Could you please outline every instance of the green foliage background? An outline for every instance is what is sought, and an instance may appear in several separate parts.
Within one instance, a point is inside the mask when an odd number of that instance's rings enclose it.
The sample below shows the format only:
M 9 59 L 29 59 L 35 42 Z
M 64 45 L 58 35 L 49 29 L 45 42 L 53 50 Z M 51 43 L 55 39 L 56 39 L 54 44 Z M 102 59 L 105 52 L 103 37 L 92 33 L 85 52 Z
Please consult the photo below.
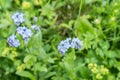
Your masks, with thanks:
M 0 0 L 0 80 L 120 80 L 120 12 L 119 14 L 120 8 L 120 0 Z M 28 45 L 23 44 L 17 48 L 12 48 L 6 43 L 7 39 L 13 32 L 14 34 L 17 28 L 10 17 L 16 12 L 24 12 L 26 20 L 24 24 L 29 28 L 32 24 L 36 24 L 40 26 L 40 32 L 31 37 L 30 41 L 29 41 Z M 57 50 L 57 46 L 61 40 L 68 38 L 69 37 L 73 37 L 71 38 L 77 37 L 82 40 L 84 45 L 81 50 L 69 49 L 65 55 L 61 55 Z M 38 21 L 34 23 L 33 19 L 34 15 L 38 17 Z

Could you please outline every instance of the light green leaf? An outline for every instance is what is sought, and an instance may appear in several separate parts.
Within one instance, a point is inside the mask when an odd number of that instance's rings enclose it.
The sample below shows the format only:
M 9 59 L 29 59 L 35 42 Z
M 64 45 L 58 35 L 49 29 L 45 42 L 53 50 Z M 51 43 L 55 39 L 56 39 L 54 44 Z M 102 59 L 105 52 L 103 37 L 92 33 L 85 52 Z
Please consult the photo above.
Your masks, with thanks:
M 42 72 L 42 71 L 47 72 L 47 69 L 45 65 L 41 65 L 40 63 L 36 63 L 34 66 L 34 70 Z
M 80 73 L 83 78 L 89 78 L 90 77 L 90 73 L 87 67 L 83 66 L 81 66 L 80 69 Z
M 17 71 L 16 74 L 20 76 L 28 78 L 32 80 L 36 80 L 35 76 L 29 72 L 27 71 Z
M 84 34 L 88 32 L 92 34 L 94 34 L 94 29 L 91 23 L 83 16 L 83 17 L 78 18 L 75 22 L 75 34 L 79 36 L 80 35 Z
M 27 55 L 24 59 L 24 63 L 28 62 L 32 57 L 32 55 Z
M 100 56 L 102 58 L 104 58 L 105 53 L 102 49 L 98 48 L 96 50 L 96 54 Z
M 39 32 L 34 35 L 33 34 L 33 38 L 32 36 L 31 38 L 28 45 L 30 47 L 36 47 L 34 48 L 41 46 L 42 44 L 42 34 L 40 30 Z
M 50 78 L 48 77 L 52 76 L 56 74 L 56 72 L 49 72 L 45 77 L 46 78 Z
M 46 57 L 46 53 L 44 49 L 41 47 L 39 49 L 39 54 L 38 54 L 41 59 L 44 59 Z

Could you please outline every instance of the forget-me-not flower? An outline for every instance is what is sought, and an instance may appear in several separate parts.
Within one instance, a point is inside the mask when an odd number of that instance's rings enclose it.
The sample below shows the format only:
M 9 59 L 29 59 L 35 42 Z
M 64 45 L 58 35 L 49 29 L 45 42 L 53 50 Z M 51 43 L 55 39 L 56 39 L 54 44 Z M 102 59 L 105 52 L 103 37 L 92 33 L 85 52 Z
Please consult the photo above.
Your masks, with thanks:
M 18 26 L 25 21 L 24 16 L 24 14 L 22 13 L 16 12 L 16 13 L 12 15 L 12 18 L 15 24 Z
M 40 30 L 39 26 L 35 25 L 33 25 L 30 27 L 36 31 L 40 31 Z
M 75 48 L 80 49 L 81 48 L 83 44 L 82 41 L 79 40 L 79 38 L 73 38 L 71 44 L 71 48 Z
M 21 27 L 21 26 L 17 28 L 17 33 L 19 33 L 21 35 L 25 42 L 28 42 L 30 36 L 31 37 L 33 35 L 32 31 L 26 27 Z
M 16 40 L 16 36 L 13 34 L 9 37 L 8 37 L 7 41 L 10 46 L 13 47 L 18 47 L 20 44 L 20 42 L 17 38 Z
M 74 39 L 68 38 L 66 40 L 62 40 L 59 44 L 58 46 L 58 50 L 61 54 L 65 54 L 66 51 L 70 48 L 74 48 L 81 49 L 82 45 L 83 45 L 82 41 L 81 41 L 77 38 L 72 38 Z
M 35 15 L 33 19 L 36 23 L 38 20 L 38 19 Z
M 72 46 L 70 44 L 71 38 L 67 38 L 66 40 L 62 40 L 59 44 L 58 46 L 58 50 L 61 54 L 65 54 L 65 52 Z

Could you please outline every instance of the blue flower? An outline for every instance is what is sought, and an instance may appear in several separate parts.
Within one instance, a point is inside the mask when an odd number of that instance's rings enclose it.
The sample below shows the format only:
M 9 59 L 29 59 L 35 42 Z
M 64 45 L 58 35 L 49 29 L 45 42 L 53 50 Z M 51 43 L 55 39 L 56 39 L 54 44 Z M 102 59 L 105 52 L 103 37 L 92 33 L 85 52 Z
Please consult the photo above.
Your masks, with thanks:
M 16 13 L 12 15 L 12 18 L 15 24 L 18 26 L 22 23 L 23 23 L 25 19 L 24 18 L 24 14 L 22 13 L 16 12 Z
M 30 36 L 31 37 L 33 35 L 32 31 L 26 27 L 22 27 L 20 25 L 17 29 L 17 33 L 19 33 L 27 44 L 28 41 Z
M 16 47 L 20 46 L 20 42 L 17 38 L 16 40 L 16 37 L 13 33 L 7 40 L 8 44 L 12 47 Z
M 40 31 L 40 30 L 39 26 L 35 25 L 33 25 L 30 27 L 36 31 Z
M 58 50 L 61 54 L 65 54 L 66 51 L 70 48 L 74 48 L 81 49 L 82 45 L 83 45 L 82 41 L 81 41 L 77 38 L 72 38 L 74 39 L 68 38 L 66 40 L 62 40 L 59 44 L 57 48 L 58 48 Z
M 61 54 L 65 54 L 65 52 L 72 46 L 70 44 L 71 38 L 67 38 L 66 40 L 60 42 L 58 46 L 58 50 Z
M 71 44 L 71 48 L 74 48 L 81 49 L 82 45 L 83 45 L 82 41 L 81 41 L 77 38 L 73 38 Z
M 33 19 L 36 23 L 38 20 L 38 19 L 35 15 Z

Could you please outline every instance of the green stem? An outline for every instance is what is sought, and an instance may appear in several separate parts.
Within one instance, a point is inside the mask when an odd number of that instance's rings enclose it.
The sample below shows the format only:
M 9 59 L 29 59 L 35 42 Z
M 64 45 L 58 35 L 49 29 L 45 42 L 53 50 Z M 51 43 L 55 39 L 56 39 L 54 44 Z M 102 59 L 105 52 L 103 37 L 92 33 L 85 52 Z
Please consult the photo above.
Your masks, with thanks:
M 78 16 L 82 15 L 81 14 L 82 4 L 82 0 L 80 1 L 79 10 Z

